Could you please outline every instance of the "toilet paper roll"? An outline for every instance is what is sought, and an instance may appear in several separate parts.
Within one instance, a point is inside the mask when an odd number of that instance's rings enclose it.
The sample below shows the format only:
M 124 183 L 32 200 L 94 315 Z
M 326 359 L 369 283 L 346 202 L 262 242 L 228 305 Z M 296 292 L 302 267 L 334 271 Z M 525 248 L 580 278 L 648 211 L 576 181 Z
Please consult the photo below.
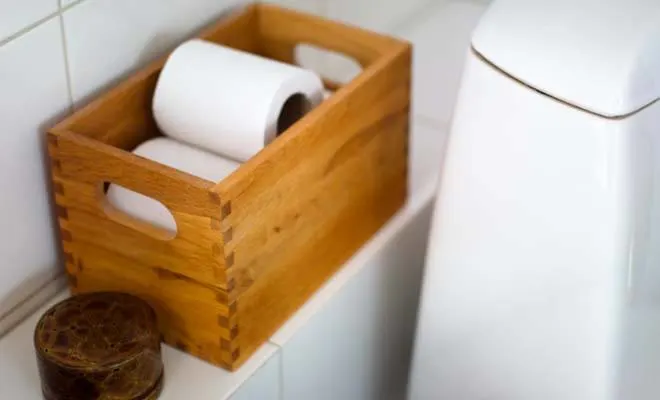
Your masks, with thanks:
M 240 164 L 222 157 L 169 138 L 157 138 L 145 142 L 136 148 L 132 153 L 213 182 L 220 181 L 237 169 Z M 156 200 L 118 185 L 110 184 L 107 193 L 108 202 L 117 209 L 127 214 L 150 223 L 161 228 L 176 232 L 176 223 L 168 209 L 163 204 Z
M 323 101 L 323 85 L 321 79 L 311 71 L 197 39 L 193 39 L 179 46 L 169 57 L 159 77 L 153 100 L 153 115 L 159 127 L 165 135 L 239 161 L 246 161 L 275 139 L 277 135 L 310 110 Z

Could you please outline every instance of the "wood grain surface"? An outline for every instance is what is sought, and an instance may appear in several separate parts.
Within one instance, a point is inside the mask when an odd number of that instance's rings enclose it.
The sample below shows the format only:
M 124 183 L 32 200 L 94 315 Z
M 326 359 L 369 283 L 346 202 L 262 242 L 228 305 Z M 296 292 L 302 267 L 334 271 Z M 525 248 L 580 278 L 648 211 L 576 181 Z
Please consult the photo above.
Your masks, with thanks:
M 236 369 L 402 206 L 406 196 L 411 62 L 411 46 L 407 43 L 323 19 L 267 5 L 251 5 L 218 22 L 200 35 L 204 39 L 291 63 L 296 46 L 302 42 L 345 54 L 361 62 L 364 72 L 344 86 L 335 86 L 337 92 L 222 182 L 210 182 L 134 155 L 129 151 L 147 139 L 160 135 L 151 114 L 151 97 L 165 59 L 154 62 L 53 128 L 49 134 L 49 147 L 62 244 L 71 288 L 76 292 L 120 290 L 142 296 L 156 308 L 164 341 L 196 356 L 231 370 Z M 159 200 L 172 212 L 177 224 L 176 236 L 113 209 L 103 194 L 107 183 L 115 183 Z

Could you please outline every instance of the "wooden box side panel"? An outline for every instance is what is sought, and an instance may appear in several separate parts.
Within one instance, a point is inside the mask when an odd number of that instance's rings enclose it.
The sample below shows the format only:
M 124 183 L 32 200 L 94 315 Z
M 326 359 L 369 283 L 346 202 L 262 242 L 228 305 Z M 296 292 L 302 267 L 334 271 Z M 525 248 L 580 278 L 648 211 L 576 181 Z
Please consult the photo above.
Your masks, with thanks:
M 110 255 L 115 255 L 123 261 L 130 260 L 133 268 L 159 269 L 195 280 L 203 284 L 226 290 L 229 286 L 225 265 L 220 227 L 221 203 L 217 195 L 211 192 L 212 183 L 136 156 L 73 133 L 61 132 L 49 135 L 49 152 L 52 163 L 52 171 L 66 258 L 91 270 Z M 113 208 L 106 199 L 103 189 L 106 182 L 115 183 L 160 201 L 170 210 L 176 221 L 177 233 L 173 239 L 169 233 L 130 217 Z M 102 250 L 97 256 L 90 248 Z M 80 253 L 86 248 L 84 259 Z
M 409 118 L 411 48 L 401 43 L 398 49 L 370 67 L 350 84 L 310 114 L 236 173 L 216 186 L 221 198 L 230 204 L 230 213 L 222 221 L 222 229 L 232 233 L 224 244 L 225 252 L 231 255 L 233 265 L 226 271 L 237 283 L 230 297 L 238 299 L 238 339 L 234 345 L 240 352 L 235 365 L 239 365 L 289 317 L 293 314 L 320 285 L 384 224 L 405 201 L 407 182 L 407 146 Z
M 118 85 L 102 95 L 56 126 L 53 130 L 62 131 L 71 131 L 127 151 L 134 149 L 137 145 L 149 139 L 161 135 L 152 115 L 152 98 L 160 72 L 165 63 L 167 55 L 137 72 Z M 256 53 L 259 49 L 255 6 L 251 6 L 243 10 L 233 13 L 202 33 L 201 38 L 245 51 Z
M 226 305 L 226 294 L 183 277 L 161 270 L 149 268 L 135 268 L 132 260 L 93 245 L 86 243 L 79 247 L 79 256 L 84 259 L 94 259 L 94 266 L 71 274 L 70 285 L 74 293 L 97 291 L 119 291 L 134 294 L 148 301 L 157 312 L 160 330 L 163 340 L 168 344 L 212 363 L 230 369 L 232 364 L 231 341 L 237 334 L 228 328 L 236 309 Z

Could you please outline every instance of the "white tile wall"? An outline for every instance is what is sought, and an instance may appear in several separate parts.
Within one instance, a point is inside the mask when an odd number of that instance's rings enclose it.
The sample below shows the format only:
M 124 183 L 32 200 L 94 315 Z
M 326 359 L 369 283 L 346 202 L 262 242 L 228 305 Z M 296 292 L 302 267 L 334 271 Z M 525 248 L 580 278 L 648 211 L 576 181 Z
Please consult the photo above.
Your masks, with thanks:
M 282 373 L 281 368 L 281 351 L 273 356 L 258 370 L 230 398 L 230 400 L 281 400 L 281 377 Z
M 432 183 L 434 186 L 438 181 L 441 168 L 444 163 L 444 159 L 448 134 L 448 127 L 434 124 L 429 121 L 419 121 L 419 117 L 413 124 L 410 132 L 409 177 L 409 193 L 418 193 Z
M 22 36 L 0 47 L 0 193 L 0 219 L 3 228 L 0 238 L 0 319 L 35 290 L 41 287 L 59 273 L 56 261 L 56 246 L 50 208 L 50 197 L 46 189 L 48 180 L 45 159 L 44 128 L 68 111 L 70 106 L 67 89 L 64 56 L 59 20 L 54 18 Z
M 115 82 L 129 72 L 156 58 L 172 48 L 182 40 L 217 18 L 224 11 L 246 1 L 240 0 L 88 0 L 67 11 L 63 15 L 73 98 L 76 105 L 84 102 L 91 96 Z
M 58 8 L 58 0 L 0 0 L 0 43 L 12 35 L 48 16 L 56 12 Z
M 61 7 L 67 7 L 81 0 L 60 0 Z
M 250 397 L 254 394 L 275 393 L 279 393 L 279 361 L 272 362 L 278 359 L 279 347 L 266 342 L 238 370 L 230 372 L 182 352 L 167 345 L 163 345 L 163 363 L 165 367 L 165 384 L 159 400 L 278 400 L 278 397 Z
M 318 15 L 325 15 L 327 10 L 327 2 L 333 0 L 273 0 L 268 2 L 270 3 L 280 5 L 289 8 L 301 11 Z
M 404 23 L 409 20 L 413 19 L 425 10 L 432 4 L 443 3 L 447 0 L 408 0 L 406 1 L 398 0 L 328 0 L 327 11 L 327 15 L 331 18 L 343 21 L 370 29 L 383 32 L 390 33 L 399 25 Z
M 445 4 L 440 3 L 427 11 L 424 16 L 411 25 L 401 29 L 398 34 L 414 44 L 413 78 L 413 114 L 446 126 L 450 121 L 458 91 L 465 58 L 470 47 L 471 34 L 484 10 L 483 5 L 463 2 L 454 2 Z
M 57 256 L 58 248 L 52 217 L 43 139 L 45 130 L 72 109 L 72 100 L 79 103 L 133 69 L 162 54 L 184 38 L 190 36 L 230 8 L 244 4 L 250 0 L 0 0 L 0 137 L 0 201 L 0 219 L 5 232 L 0 239 L 0 255 L 3 261 L 0 267 L 0 337 L 44 299 L 40 294 L 53 292 L 60 282 L 46 287 L 61 271 Z

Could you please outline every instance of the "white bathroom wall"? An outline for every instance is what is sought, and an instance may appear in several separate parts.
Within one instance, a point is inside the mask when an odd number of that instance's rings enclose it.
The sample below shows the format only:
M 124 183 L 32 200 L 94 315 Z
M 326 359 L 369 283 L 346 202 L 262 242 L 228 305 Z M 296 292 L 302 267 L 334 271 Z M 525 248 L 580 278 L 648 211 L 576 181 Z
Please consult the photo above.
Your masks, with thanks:
M 406 1 L 396 0 L 271 0 L 269 2 L 320 15 L 347 23 L 386 33 L 390 33 L 396 30 L 396 27 L 414 19 L 428 7 L 446 0 L 410 0 Z
M 65 34 L 72 95 L 75 104 L 84 103 L 90 95 L 94 95 L 127 73 L 143 65 L 169 50 L 183 39 L 192 35 L 201 28 L 213 21 L 224 11 L 247 1 L 241 0 L 194 0 L 86 0 L 62 14 Z
M 243 0 L 60 0 L 0 0 L 0 211 L 0 219 L 3 229 L 0 239 L 0 336 L 18 321 L 61 287 L 57 240 L 53 224 L 43 141 L 45 130 L 91 96 L 124 76 L 129 72 L 162 54 L 230 8 L 248 2 Z
M 0 46 L 0 130 L 0 218 L 2 229 L 0 237 L 0 320 L 4 320 L 17 305 L 25 301 L 27 296 L 53 279 L 58 272 L 49 198 L 46 193 L 47 177 L 44 160 L 44 137 L 42 133 L 45 126 L 69 111 L 70 105 L 67 87 L 64 55 L 59 20 L 54 17 L 36 28 Z M 2 20 L 14 8 L 20 8 L 20 3 L 16 2 L 17 7 L 0 10 Z
M 330 18 L 384 33 L 391 33 L 397 29 L 397 27 L 415 19 L 419 15 L 420 15 L 429 7 L 445 0 L 409 0 L 405 1 L 397 0 L 328 0 L 327 10 L 327 14 Z
M 280 5 L 289 8 L 317 15 L 324 16 L 327 14 L 327 3 L 333 0 L 272 0 L 266 2 Z

